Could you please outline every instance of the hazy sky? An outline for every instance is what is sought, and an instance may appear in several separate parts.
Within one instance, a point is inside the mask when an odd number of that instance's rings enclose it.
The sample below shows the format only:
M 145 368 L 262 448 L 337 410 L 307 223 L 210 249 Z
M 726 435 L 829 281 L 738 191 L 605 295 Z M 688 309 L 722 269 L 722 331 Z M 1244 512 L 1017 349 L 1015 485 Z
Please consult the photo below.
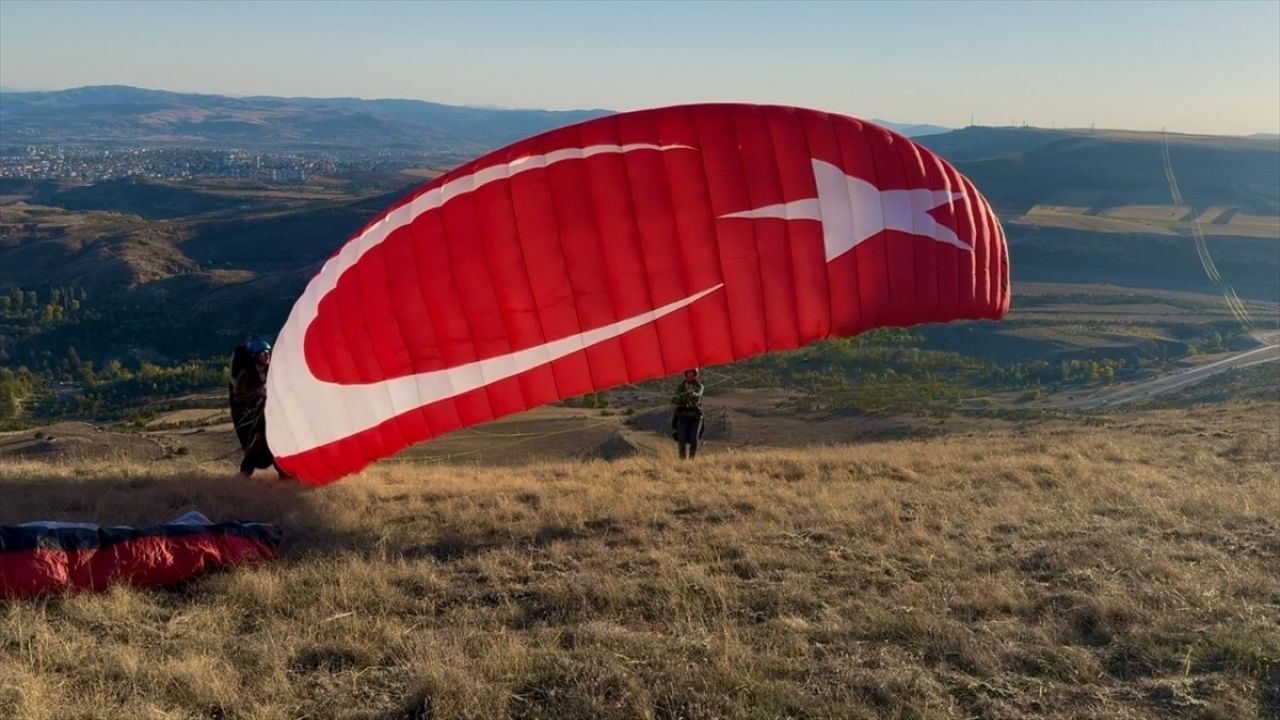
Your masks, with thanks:
M 312 2 L 28 2 L 0 0 L 0 86 L 17 89 L 54 89 L 93 84 L 117 84 L 206 93 L 418 98 L 454 104 L 524 107 L 629 109 L 686 102 L 721 100 L 796 104 L 871 118 L 950 125 L 1027 123 L 1228 133 L 1280 132 L 1280 2 L 994 2 L 990 3 L 760 2 L 371 3 Z

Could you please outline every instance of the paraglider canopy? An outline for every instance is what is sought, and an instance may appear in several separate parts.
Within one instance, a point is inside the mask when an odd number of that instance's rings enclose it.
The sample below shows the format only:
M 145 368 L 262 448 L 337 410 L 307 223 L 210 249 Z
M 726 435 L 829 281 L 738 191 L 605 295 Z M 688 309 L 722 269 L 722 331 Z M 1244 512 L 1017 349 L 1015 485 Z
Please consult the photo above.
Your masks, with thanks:
M 267 434 L 279 465 L 306 482 L 330 482 L 415 442 L 567 397 L 881 327 L 1004 316 L 1009 305 L 1009 267 L 1004 235 L 990 206 L 967 179 L 930 151 L 884 128 L 849 117 L 791 107 L 720 104 L 681 106 L 607 116 L 526 139 L 464 165 L 415 190 L 370 223 L 329 259 L 298 300 L 277 339 L 266 404 Z

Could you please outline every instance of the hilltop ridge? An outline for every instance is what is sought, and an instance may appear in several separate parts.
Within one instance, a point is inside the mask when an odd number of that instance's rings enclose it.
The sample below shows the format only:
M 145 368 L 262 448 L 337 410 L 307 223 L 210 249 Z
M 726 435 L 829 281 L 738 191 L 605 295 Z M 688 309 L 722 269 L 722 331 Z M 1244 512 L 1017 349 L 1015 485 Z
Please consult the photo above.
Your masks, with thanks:
M 473 108 L 416 100 L 366 100 L 355 98 L 248 97 L 174 92 L 123 86 L 89 86 L 49 92 L 5 92 L 0 107 L 0 118 L 5 126 L 2 142 L 69 142 L 265 148 L 276 150 L 315 148 L 344 149 L 486 149 L 547 129 L 607 114 L 607 110 L 579 110 L 561 111 Z
M 5 91 L 0 108 L 5 127 L 0 142 L 94 142 L 103 143 L 263 148 L 273 150 L 310 148 L 353 149 L 485 150 L 552 128 L 614 113 L 607 109 L 553 110 L 452 105 L 417 99 L 387 99 L 248 96 L 172 92 L 119 85 L 81 87 L 55 91 Z M 877 120 L 873 121 L 912 137 L 948 132 L 949 128 L 929 124 Z

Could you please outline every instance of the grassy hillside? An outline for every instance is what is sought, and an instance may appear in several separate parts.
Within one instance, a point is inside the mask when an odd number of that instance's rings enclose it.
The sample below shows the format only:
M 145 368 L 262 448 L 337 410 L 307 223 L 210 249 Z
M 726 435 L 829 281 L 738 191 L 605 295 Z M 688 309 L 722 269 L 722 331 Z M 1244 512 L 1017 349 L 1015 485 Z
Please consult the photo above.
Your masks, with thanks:
M 1274 302 L 1280 295 L 1280 147 L 1272 140 L 1134 132 L 972 127 L 946 134 L 920 138 L 921 142 L 956 164 L 997 208 L 1008 234 L 1015 277 L 1020 280 L 1086 283 L 1104 282 L 1139 287 L 1212 291 L 1191 239 L 1193 219 L 1210 239 L 1209 249 L 1225 280 L 1243 295 Z M 1167 171 L 1172 171 L 1185 203 L 1175 205 Z
M 279 561 L 207 578 L 168 592 L 128 590 L 6 605 L 0 613 L 0 716 L 22 719 L 65 717 L 368 718 L 1268 718 L 1280 715 L 1280 502 L 1279 405 L 1273 401 L 1196 409 L 1088 416 L 1083 422 L 854 446 L 719 454 L 686 465 L 659 458 L 503 467 L 390 465 L 320 490 L 231 477 L 224 463 L 99 461 L 52 464 L 7 461 L 0 468 L 0 523 L 44 518 L 151 524 L 193 507 L 219 518 L 245 517 L 281 523 L 288 535 Z
M 1216 293 L 1216 288 L 1206 275 L 1191 237 L 1140 233 L 1101 232 L 1059 227 L 1036 227 L 1012 223 L 1007 228 L 1013 274 L 1018 281 L 1087 284 L 1108 284 L 1132 287 Z M 1243 297 L 1274 303 L 1280 302 L 1280 238 L 1213 237 L 1208 243 L 1215 264 L 1222 276 Z
M 1187 203 L 1202 207 L 1229 205 L 1254 214 L 1280 214 L 1280 145 L 1258 139 L 1112 131 L 1049 130 L 1040 128 L 1002 128 L 972 127 L 950 133 L 923 137 L 918 140 L 960 168 L 1004 216 L 1024 213 L 1037 205 L 1067 206 L 1095 210 L 1126 206 L 1171 205 L 1162 146 L 1168 141 L 1170 162 Z

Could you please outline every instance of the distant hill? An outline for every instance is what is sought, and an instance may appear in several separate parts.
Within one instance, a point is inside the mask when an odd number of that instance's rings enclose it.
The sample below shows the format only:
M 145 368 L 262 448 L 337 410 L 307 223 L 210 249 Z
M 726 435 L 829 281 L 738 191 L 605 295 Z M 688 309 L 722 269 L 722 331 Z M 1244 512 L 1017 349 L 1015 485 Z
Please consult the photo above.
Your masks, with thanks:
M 1172 205 L 1172 200 L 1163 157 L 1164 134 L 1124 131 L 1057 130 L 1004 127 L 970 127 L 943 134 L 921 137 L 919 142 L 943 156 L 970 177 L 1003 215 L 1022 214 L 1037 206 L 1079 208 L 1097 215 L 1114 208 L 1139 205 Z M 1280 147 L 1263 140 L 1239 137 L 1168 134 L 1170 161 L 1185 200 L 1203 211 L 1210 207 L 1233 207 L 1247 213 L 1280 214 Z
M 922 124 L 902 123 L 877 119 L 873 119 L 872 122 L 890 129 L 912 138 L 930 135 L 936 135 L 950 132 L 953 130 L 947 127 L 929 124 Z
M 324 149 L 484 151 L 542 131 L 611 113 L 603 109 L 556 111 L 449 105 L 421 100 L 252 96 L 246 97 L 182 93 L 123 86 L 91 86 L 50 92 L 23 92 L 6 90 L 0 104 L 0 142 L 87 142 L 187 146 L 263 148 L 277 150 Z M 948 127 L 877 120 L 873 121 L 912 137 L 946 133 Z
M 173 185 L 149 182 L 131 178 L 102 181 L 94 184 L 53 191 L 48 190 L 32 197 L 30 203 L 62 208 L 73 211 L 105 211 L 139 216 L 148 219 L 168 219 L 192 216 L 204 213 L 252 207 L 252 203 L 233 197 L 212 195 Z
M 123 86 L 95 86 L 48 92 L 6 92 L 0 100 L 0 125 L 3 129 L 2 142 L 64 141 L 189 146 L 264 148 L 279 150 L 314 148 L 350 149 L 482 150 L 507 143 L 536 132 L 608 114 L 606 110 L 543 111 L 490 109 L 454 106 L 415 100 L 366 100 L 351 98 L 234 97 L 170 92 Z
M 1057 130 L 1005 127 L 972 127 L 920 138 L 919 142 L 945 157 L 969 177 L 995 207 L 1008 233 L 1014 276 L 1021 281 L 1106 282 L 1123 285 L 1213 292 L 1191 238 L 1191 220 L 1196 220 L 1210 240 L 1210 251 L 1224 278 L 1243 295 L 1274 302 L 1280 298 L 1280 145 L 1255 138 L 1097 130 Z M 1175 206 L 1163 156 L 1166 139 L 1172 169 L 1185 205 Z

